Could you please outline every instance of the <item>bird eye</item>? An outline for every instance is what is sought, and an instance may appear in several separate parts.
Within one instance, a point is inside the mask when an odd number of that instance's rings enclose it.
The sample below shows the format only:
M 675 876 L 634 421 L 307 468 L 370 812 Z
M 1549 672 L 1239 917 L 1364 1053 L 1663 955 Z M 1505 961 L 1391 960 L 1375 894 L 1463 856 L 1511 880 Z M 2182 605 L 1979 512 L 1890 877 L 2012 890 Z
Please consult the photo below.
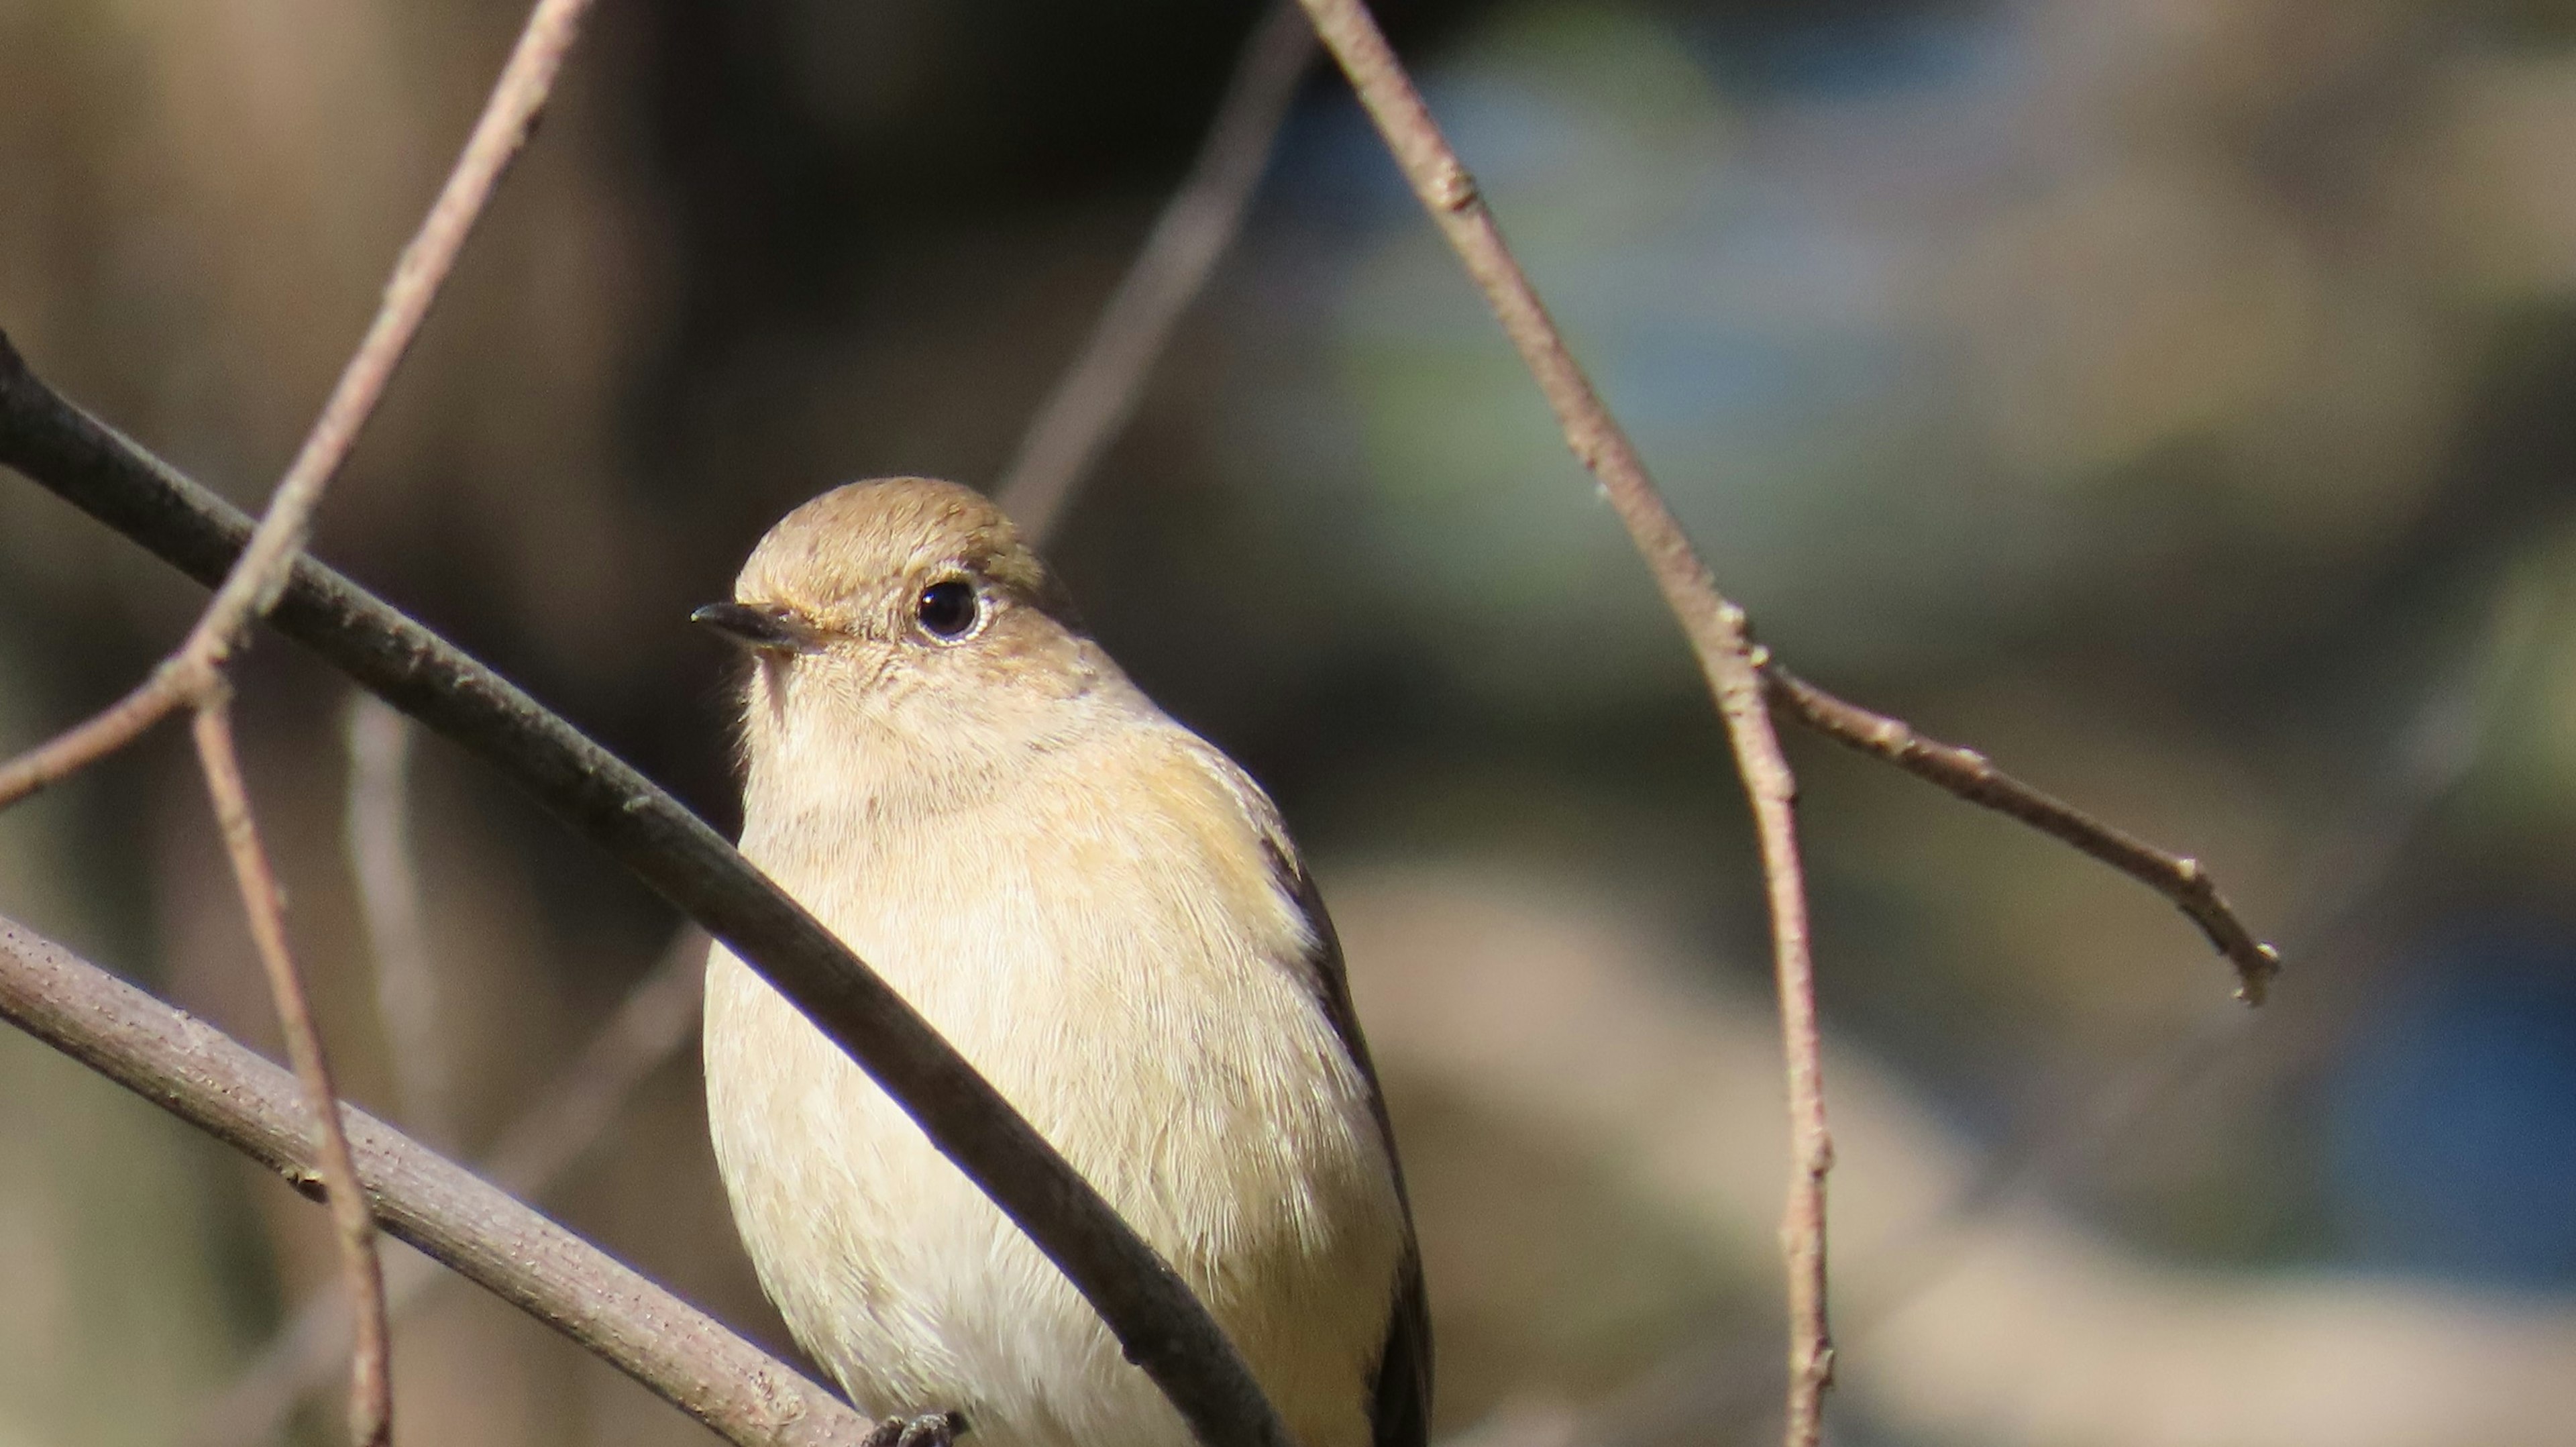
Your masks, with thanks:
M 980 601 L 973 586 L 965 581 L 952 579 L 932 584 L 922 590 L 916 602 L 916 616 L 922 628 L 933 637 L 945 641 L 956 641 L 972 631 L 980 619 Z

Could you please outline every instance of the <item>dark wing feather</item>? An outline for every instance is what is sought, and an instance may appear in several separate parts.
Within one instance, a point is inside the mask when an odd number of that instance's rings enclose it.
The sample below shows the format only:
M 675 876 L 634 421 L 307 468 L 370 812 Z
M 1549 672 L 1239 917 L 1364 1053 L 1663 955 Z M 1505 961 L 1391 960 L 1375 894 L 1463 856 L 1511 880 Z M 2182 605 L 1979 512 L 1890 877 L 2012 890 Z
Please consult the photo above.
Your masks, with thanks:
M 1342 951 L 1327 910 L 1311 877 L 1279 836 L 1269 842 L 1275 870 L 1304 913 L 1317 940 L 1312 982 L 1333 1029 L 1370 1086 L 1371 1103 L 1404 1217 L 1405 1243 L 1395 1288 L 1389 1329 L 1373 1382 L 1374 1447 L 1426 1447 L 1433 1389 L 1433 1356 L 1428 1304 L 1409 1202 L 1382 1089 L 1350 998 Z

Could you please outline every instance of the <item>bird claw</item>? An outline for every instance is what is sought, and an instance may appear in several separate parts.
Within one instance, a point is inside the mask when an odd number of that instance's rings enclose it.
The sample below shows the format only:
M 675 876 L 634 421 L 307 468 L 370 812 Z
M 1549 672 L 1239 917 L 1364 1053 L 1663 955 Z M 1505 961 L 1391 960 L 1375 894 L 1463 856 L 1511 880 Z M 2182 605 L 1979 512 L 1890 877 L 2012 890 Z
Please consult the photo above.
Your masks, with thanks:
M 913 1416 L 891 1415 L 880 1420 L 864 1440 L 863 1447 L 953 1447 L 956 1438 L 968 1430 L 964 1417 L 956 1411 Z

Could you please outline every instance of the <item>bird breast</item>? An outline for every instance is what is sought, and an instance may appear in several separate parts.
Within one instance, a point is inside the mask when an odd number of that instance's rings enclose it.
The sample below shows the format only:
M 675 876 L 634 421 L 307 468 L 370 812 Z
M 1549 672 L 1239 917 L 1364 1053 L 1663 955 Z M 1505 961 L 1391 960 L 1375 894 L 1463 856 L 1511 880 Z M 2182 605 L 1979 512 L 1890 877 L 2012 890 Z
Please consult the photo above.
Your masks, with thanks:
M 1177 1267 L 1217 1315 L 1307 1447 L 1366 1442 L 1366 1386 L 1383 1338 L 1404 1225 L 1366 1082 L 1317 999 L 1318 934 L 1278 880 L 1266 802 L 1220 756 L 1167 722 L 1098 748 L 1051 757 L 1019 786 L 944 812 L 810 790 L 783 798 L 754 770 L 743 848 L 915 1005 Z M 710 965 L 706 1048 L 711 1116 L 720 1163 L 754 1262 L 794 1332 L 874 1412 L 963 1409 L 986 1445 L 1186 1442 L 1188 1434 L 1058 1275 L 890 1101 L 782 998 L 719 948 Z

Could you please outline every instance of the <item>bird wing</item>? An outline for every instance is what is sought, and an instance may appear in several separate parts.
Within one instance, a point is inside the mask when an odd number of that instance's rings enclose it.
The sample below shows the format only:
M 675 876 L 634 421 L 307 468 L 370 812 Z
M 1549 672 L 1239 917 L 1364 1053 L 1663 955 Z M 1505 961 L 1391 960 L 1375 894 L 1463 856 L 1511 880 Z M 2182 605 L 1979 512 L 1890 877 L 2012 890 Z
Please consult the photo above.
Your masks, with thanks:
M 1371 1107 L 1402 1215 L 1404 1237 L 1387 1334 L 1372 1385 L 1373 1447 L 1427 1447 L 1433 1386 L 1433 1351 L 1427 1297 L 1411 1209 L 1383 1091 L 1350 997 L 1343 951 L 1322 897 L 1286 832 L 1284 821 L 1267 795 L 1223 753 L 1193 736 L 1195 754 L 1235 796 L 1262 836 L 1278 888 L 1298 905 L 1314 939 L 1304 976 L 1345 1051 L 1368 1083 Z

